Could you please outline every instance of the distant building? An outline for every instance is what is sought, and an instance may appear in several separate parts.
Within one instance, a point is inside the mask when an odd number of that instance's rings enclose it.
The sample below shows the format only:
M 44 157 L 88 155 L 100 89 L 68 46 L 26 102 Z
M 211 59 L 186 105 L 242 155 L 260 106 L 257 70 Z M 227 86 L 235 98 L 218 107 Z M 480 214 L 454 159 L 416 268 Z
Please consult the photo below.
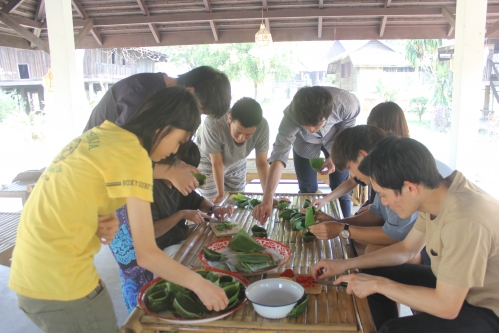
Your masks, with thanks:
M 83 66 L 83 78 L 88 99 L 93 100 L 96 93 L 102 90 L 107 90 L 109 86 L 122 79 L 131 75 L 144 72 L 155 72 L 155 62 L 166 62 L 166 56 L 159 52 L 138 48 L 132 49 L 84 49 Z M 47 52 L 4 47 L 0 47 L 0 90 L 10 92 L 16 90 L 22 101 L 26 102 L 27 107 L 25 111 L 44 110 L 44 91 L 43 82 L 44 76 L 48 73 L 51 61 Z

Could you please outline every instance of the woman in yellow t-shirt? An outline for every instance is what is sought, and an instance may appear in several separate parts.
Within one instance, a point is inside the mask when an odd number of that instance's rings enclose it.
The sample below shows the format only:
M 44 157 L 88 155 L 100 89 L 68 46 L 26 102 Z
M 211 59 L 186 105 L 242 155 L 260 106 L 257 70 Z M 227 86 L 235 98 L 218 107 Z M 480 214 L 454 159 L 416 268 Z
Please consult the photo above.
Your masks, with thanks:
M 121 126 L 105 121 L 102 125 L 84 133 L 66 146 L 53 160 L 42 175 L 22 212 L 8 286 L 18 294 L 19 306 L 38 327 L 46 332 L 119 332 L 110 296 L 100 279 L 93 263 L 94 255 L 99 251 L 101 240 L 98 234 L 98 219 L 111 220 L 116 209 L 126 204 L 138 265 L 164 278 L 194 291 L 209 310 L 219 311 L 227 307 L 228 301 L 223 290 L 173 260 L 156 246 L 150 206 L 153 200 L 152 189 L 153 172 L 151 163 L 166 159 L 166 163 L 175 164 L 183 152 L 185 144 L 200 124 L 200 115 L 198 101 L 188 90 L 178 87 L 168 87 L 153 94 L 128 122 Z

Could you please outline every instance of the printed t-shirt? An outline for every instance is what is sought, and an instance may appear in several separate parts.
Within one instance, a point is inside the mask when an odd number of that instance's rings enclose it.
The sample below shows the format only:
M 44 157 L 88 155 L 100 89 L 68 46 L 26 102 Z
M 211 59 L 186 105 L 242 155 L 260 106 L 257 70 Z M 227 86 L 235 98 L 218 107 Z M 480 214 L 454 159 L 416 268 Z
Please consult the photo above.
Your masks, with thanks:
M 96 234 L 98 226 L 98 216 L 110 214 L 125 204 L 127 197 L 135 197 L 149 202 L 153 202 L 151 160 L 135 135 L 107 121 L 100 126 L 86 132 L 68 144 L 54 159 L 41 176 L 23 210 L 20 221 L 9 281 L 9 287 L 18 294 L 37 299 L 68 301 L 78 299 L 87 295 L 97 286 L 99 277 L 93 263 L 94 255 L 100 250 L 100 239 Z
M 498 250 L 499 208 L 498 201 L 470 182 L 459 171 L 454 171 L 446 180 L 451 182 L 440 211 L 434 219 L 427 213 L 420 213 L 414 227 L 417 230 L 426 234 L 426 250 L 431 260 L 431 269 L 438 280 L 457 287 L 470 288 L 465 300 L 471 305 L 491 309 L 498 317 L 499 297 L 499 254 Z

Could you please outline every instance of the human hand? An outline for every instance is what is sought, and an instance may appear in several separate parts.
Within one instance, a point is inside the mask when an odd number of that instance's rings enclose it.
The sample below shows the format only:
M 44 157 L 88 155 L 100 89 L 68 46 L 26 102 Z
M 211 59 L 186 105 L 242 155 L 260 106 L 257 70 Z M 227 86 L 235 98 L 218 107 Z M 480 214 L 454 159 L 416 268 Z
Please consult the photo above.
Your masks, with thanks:
M 225 216 L 231 217 L 233 212 L 234 212 L 234 207 L 232 206 L 228 206 L 224 207 L 217 207 L 213 208 L 212 212 L 213 212 L 215 218 L 221 220 L 223 220 Z
M 321 209 L 326 203 L 328 201 L 324 198 L 317 198 L 319 199 L 315 199 L 311 202 L 311 206 L 315 206 L 317 209 Z
M 321 212 L 316 212 L 315 216 L 314 218 L 316 223 L 322 223 L 328 221 L 338 221 L 338 220 L 331 216 L 325 213 Z
M 196 224 L 200 224 L 206 222 L 205 218 L 206 219 L 210 219 L 212 218 L 208 215 L 198 210 L 183 210 L 182 212 L 184 218 L 195 223 Z
M 385 278 L 370 275 L 360 273 L 356 274 L 352 274 L 340 276 L 333 284 L 338 285 L 342 282 L 348 282 L 347 291 L 346 289 L 347 294 L 353 294 L 360 298 L 364 298 L 372 294 L 377 293 L 378 286 L 382 283 L 388 282 L 389 280 Z
M 367 205 L 361 208 L 357 211 L 357 215 L 358 215 L 366 211 L 370 208 L 371 204 L 370 204 L 368 205 Z
M 336 275 L 340 275 L 348 269 L 345 266 L 347 262 L 346 260 L 342 260 L 322 259 L 311 267 L 311 274 L 315 280 L 323 280 Z
M 199 284 L 197 284 L 195 289 L 192 289 L 197 295 L 208 310 L 220 311 L 226 308 L 229 302 L 224 290 L 214 284 L 208 280 L 203 279 Z
M 270 216 L 272 213 L 273 206 L 272 205 L 272 201 L 269 202 L 271 203 L 263 203 L 255 207 L 252 212 L 252 216 L 262 224 L 264 224 Z
M 334 165 L 332 160 L 330 156 L 329 158 L 325 159 L 325 161 L 322 166 L 319 172 L 322 175 L 327 175 L 332 173 L 335 172 L 335 165 Z M 326 168 L 326 169 L 324 172 L 323 170 Z
M 191 172 L 200 173 L 197 169 L 187 164 L 182 162 L 175 166 L 171 166 L 164 174 L 164 178 L 170 181 L 175 188 L 183 195 L 186 196 L 199 186 L 198 182 Z
M 218 194 L 214 199 L 213 197 L 212 202 L 217 205 L 218 204 L 222 202 L 224 198 L 224 194 Z
M 98 217 L 98 229 L 96 234 L 101 240 L 101 244 L 105 245 L 110 244 L 119 228 L 119 221 L 115 213 L 113 213 L 106 215 Z
M 344 227 L 344 224 L 335 222 L 331 221 L 333 222 L 326 222 L 313 225 L 309 227 L 309 231 L 315 235 L 319 240 L 325 240 L 337 237 Z

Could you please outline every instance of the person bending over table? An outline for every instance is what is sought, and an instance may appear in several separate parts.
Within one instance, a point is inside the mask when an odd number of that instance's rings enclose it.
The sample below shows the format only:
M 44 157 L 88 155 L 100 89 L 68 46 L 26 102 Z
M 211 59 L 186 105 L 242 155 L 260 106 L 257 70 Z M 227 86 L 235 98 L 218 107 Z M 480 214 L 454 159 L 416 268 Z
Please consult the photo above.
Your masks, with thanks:
M 340 276 L 334 283 L 348 282 L 347 292 L 361 298 L 367 297 L 375 324 L 379 332 L 427 332 L 486 333 L 499 331 L 498 309 L 499 305 L 499 263 L 498 246 L 499 202 L 465 178 L 463 174 L 456 170 L 448 177 L 443 179 L 436 168 L 433 157 L 426 147 L 417 141 L 408 138 L 388 137 L 381 140 L 359 166 L 360 171 L 370 176 L 374 188 L 380 196 L 382 204 L 388 206 L 402 218 L 407 218 L 418 210 L 419 216 L 414 227 L 403 241 L 363 256 L 346 260 L 328 260 L 324 259 L 312 266 L 312 274 L 315 279 L 322 279 L 341 274 L 350 269 L 363 269 L 363 273 Z M 419 254 L 425 244 L 432 266 L 404 264 Z M 396 302 L 404 304 L 420 312 L 413 316 L 398 318 Z
M 399 106 L 399 105 L 393 102 L 383 102 L 375 106 L 371 111 L 367 119 L 367 125 L 371 125 L 380 128 L 389 134 L 393 134 L 399 136 L 409 137 L 409 131 L 404 112 Z M 367 185 L 355 177 L 349 177 L 348 179 L 325 197 L 313 200 L 312 204 L 319 208 L 323 207 L 325 203 L 336 200 L 338 198 L 349 193 L 359 184 L 363 186 Z M 376 194 L 370 184 L 369 186 L 369 195 L 368 199 L 360 208 L 356 213 L 356 215 L 360 214 L 370 207 L 368 206 L 373 203 Z
M 200 105 L 200 112 L 215 118 L 223 117 L 229 109 L 231 97 L 231 89 L 229 80 L 225 74 L 207 66 L 200 66 L 175 78 L 170 77 L 164 73 L 139 73 L 123 79 L 114 84 L 103 96 L 99 103 L 95 106 L 84 130 L 85 131 L 100 125 L 106 120 L 122 125 L 141 107 L 148 98 L 156 92 L 166 87 L 177 86 L 185 88 L 196 96 Z M 154 170 L 154 179 L 166 179 L 172 182 L 177 189 L 185 196 L 197 187 L 198 183 L 191 172 L 199 172 L 194 168 L 180 163 L 175 166 L 157 164 Z
M 256 206 L 252 213 L 253 217 L 263 223 L 267 220 L 272 212 L 272 201 L 282 173 L 287 163 L 290 150 L 293 145 L 293 159 L 299 186 L 299 193 L 314 193 L 318 190 L 317 179 L 317 174 L 309 164 L 309 159 L 319 157 L 322 150 L 326 159 L 319 174 L 329 174 L 330 186 L 333 191 L 350 176 L 347 171 L 343 172 L 336 171 L 329 153 L 335 136 L 341 129 L 354 126 L 360 110 L 360 105 L 356 96 L 344 90 L 332 87 L 323 87 L 315 86 L 301 88 L 294 96 L 292 102 L 285 110 L 273 148 L 272 153 L 268 161 L 271 165 L 265 187 L 263 201 L 261 205 Z M 341 208 L 344 216 L 349 217 L 351 209 L 350 197 L 347 193 L 339 199 Z
M 231 216 L 234 209 L 230 207 L 223 208 L 215 205 L 210 201 L 205 199 L 194 191 L 184 197 L 168 180 L 154 180 L 153 193 L 154 201 L 151 206 L 155 237 L 157 246 L 171 257 L 175 255 L 181 244 L 189 235 L 190 230 L 185 220 L 189 220 L 196 224 L 205 223 L 205 218 L 209 218 L 212 214 L 219 219 L 226 215 Z M 119 268 L 122 293 L 127 310 L 131 313 L 137 305 L 137 299 L 140 289 L 148 282 L 154 278 L 154 273 L 137 265 L 136 254 L 130 231 L 130 225 L 127 213 L 127 207 L 125 206 L 117 210 L 120 228 L 110 246 L 111 251 L 117 261 Z M 186 151 L 180 159 L 187 164 L 197 167 L 200 160 L 200 153 L 194 141 L 188 141 Z
M 418 213 L 414 213 L 408 218 L 401 218 L 389 208 L 382 206 L 380 196 L 376 194 L 372 205 L 364 212 L 353 217 L 337 220 L 327 214 L 318 212 L 315 217 L 317 223 L 308 229 L 319 239 L 330 239 L 338 236 L 352 239 L 357 253 L 361 255 L 371 252 L 405 239 L 416 221 Z M 367 125 L 360 125 L 342 131 L 337 135 L 332 146 L 333 161 L 339 170 L 346 168 L 350 171 L 351 177 L 355 177 L 366 184 L 371 185 L 371 179 L 357 169 L 363 159 L 373 148 L 375 144 L 386 136 L 385 132 L 378 127 Z M 421 254 L 417 256 L 408 263 L 423 264 L 430 264 L 424 248 Z M 449 168 L 440 173 L 443 176 L 449 176 L 453 171 Z
M 209 309 L 220 310 L 227 306 L 228 301 L 222 289 L 171 259 L 155 245 L 152 221 L 150 205 L 153 199 L 151 162 L 166 159 L 168 163 L 175 163 L 180 144 L 189 140 L 200 123 L 198 101 L 188 90 L 177 87 L 170 87 L 159 91 L 149 98 L 140 110 L 124 125 L 118 126 L 108 121 L 73 140 L 55 157 L 42 175 L 25 206 L 21 215 L 8 285 L 18 295 L 19 307 L 35 325 L 45 332 L 73 332 L 77 326 L 80 332 L 119 332 L 109 292 L 101 281 L 93 263 L 94 255 L 99 251 L 101 242 L 98 234 L 98 216 L 112 215 L 117 208 L 127 204 L 132 236 L 135 246 L 139 265 L 171 281 L 194 291 Z
M 269 167 L 267 161 L 269 146 L 269 127 L 266 119 L 262 117 L 262 109 L 259 103 L 253 99 L 244 97 L 234 104 L 227 116 L 219 119 L 206 118 L 200 130 L 196 141 L 201 151 L 201 159 L 199 171 L 207 177 L 204 188 L 198 189 L 203 196 L 217 204 L 223 200 L 225 191 L 243 192 L 246 184 L 247 158 L 254 148 L 256 155 L 256 165 L 262 188 L 264 189 Z

